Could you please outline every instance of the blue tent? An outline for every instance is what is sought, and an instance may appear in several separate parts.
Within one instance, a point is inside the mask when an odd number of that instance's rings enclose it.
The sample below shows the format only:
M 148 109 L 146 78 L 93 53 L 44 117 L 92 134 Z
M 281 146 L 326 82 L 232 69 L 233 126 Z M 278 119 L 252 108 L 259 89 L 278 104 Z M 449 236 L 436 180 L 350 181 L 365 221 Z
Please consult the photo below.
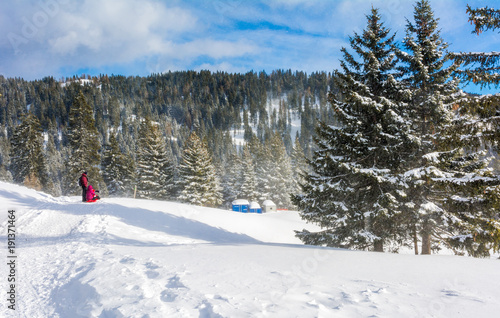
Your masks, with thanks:
M 262 213 L 262 209 L 260 205 L 258 204 L 260 203 L 255 202 L 251 202 L 249 208 L 249 212 L 254 213 Z
M 232 202 L 232 211 L 245 213 L 249 212 L 249 208 L 250 204 L 249 204 L 248 200 L 239 199 Z

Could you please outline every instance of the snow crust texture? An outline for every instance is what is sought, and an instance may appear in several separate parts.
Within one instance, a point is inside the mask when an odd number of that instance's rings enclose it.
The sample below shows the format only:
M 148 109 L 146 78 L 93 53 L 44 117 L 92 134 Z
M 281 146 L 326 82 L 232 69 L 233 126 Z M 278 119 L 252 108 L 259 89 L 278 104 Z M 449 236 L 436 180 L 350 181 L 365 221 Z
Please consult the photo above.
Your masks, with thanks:
M 157 201 L 107 198 L 92 204 L 80 203 L 78 197 L 55 197 L 7 183 L 0 183 L 0 242 L 7 243 L 7 210 L 16 210 L 16 251 L 17 257 L 16 290 L 16 310 L 10 310 L 5 296 L 0 301 L 1 317 L 252 317 L 495 317 L 500 309 L 499 260 L 436 255 L 426 256 L 384 254 L 305 246 L 294 236 L 293 230 L 318 230 L 314 226 L 304 224 L 296 212 L 288 211 L 257 215 Z M 8 270 L 6 247 L 0 251 L 0 288 L 6 296 Z

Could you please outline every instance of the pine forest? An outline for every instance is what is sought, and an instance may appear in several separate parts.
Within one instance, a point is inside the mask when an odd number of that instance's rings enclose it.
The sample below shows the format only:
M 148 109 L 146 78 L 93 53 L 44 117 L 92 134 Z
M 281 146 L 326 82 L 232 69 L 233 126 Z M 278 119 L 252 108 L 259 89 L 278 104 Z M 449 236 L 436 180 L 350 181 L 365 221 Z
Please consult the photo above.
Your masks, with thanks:
M 499 53 L 449 52 L 446 40 L 441 37 L 439 23 L 428 0 L 418 0 L 404 30 L 388 30 L 376 7 L 366 14 L 365 30 L 351 33 L 338 70 L 308 74 L 302 71 L 280 70 L 239 74 L 204 71 L 177 71 L 138 77 L 102 74 L 98 76 L 83 75 L 60 79 L 49 77 L 34 81 L 0 77 L 0 180 L 21 184 L 55 195 L 79 195 L 78 177 L 87 170 L 90 183 L 105 196 L 177 201 L 201 206 L 229 208 L 235 199 L 257 201 L 272 200 L 281 209 L 299 210 L 303 219 L 321 226 L 321 232 L 296 231 L 303 243 L 364 250 L 395 252 L 402 248 L 414 249 L 415 254 L 429 254 L 444 247 L 458 254 L 485 257 L 500 250 L 500 163 L 498 153 L 500 137 L 500 95 L 478 95 L 465 93 L 461 88 L 469 83 L 498 88 Z M 498 10 L 467 8 L 473 32 L 494 31 L 500 27 Z

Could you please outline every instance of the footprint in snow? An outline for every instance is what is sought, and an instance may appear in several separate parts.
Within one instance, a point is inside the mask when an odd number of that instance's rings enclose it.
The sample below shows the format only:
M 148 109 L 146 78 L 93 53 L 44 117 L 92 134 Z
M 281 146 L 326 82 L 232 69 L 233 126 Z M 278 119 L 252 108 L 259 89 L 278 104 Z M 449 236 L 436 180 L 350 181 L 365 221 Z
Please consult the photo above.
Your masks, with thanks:
M 181 283 L 183 282 L 180 282 L 180 278 L 176 275 L 170 278 L 169 279 L 167 285 L 164 287 L 176 289 L 182 288 L 186 288 L 186 286 Z
M 160 295 L 160 299 L 164 302 L 173 302 L 177 297 L 178 296 L 175 291 L 179 289 L 185 288 L 187 287 L 180 282 L 180 278 L 176 275 L 170 278 L 169 277 L 168 283 L 164 286 L 168 289 L 162 291 Z
M 199 317 L 202 318 L 222 318 L 224 317 L 214 312 L 212 304 L 206 300 L 205 299 L 199 307 L 198 306 L 199 313 Z
M 129 256 L 122 258 L 119 262 L 122 264 L 130 264 L 134 263 L 135 259 L 131 257 L 127 257 Z
M 153 270 L 159 268 L 159 266 L 150 261 L 150 262 L 145 263 L 146 268 Z
M 151 261 L 144 264 L 147 269 L 145 273 L 146 275 L 149 279 L 153 279 L 157 278 L 160 274 L 157 270 L 154 270 L 159 268 L 160 267 Z
M 177 295 L 176 294 L 172 292 L 167 290 L 163 290 L 160 295 L 160 300 L 164 302 L 172 302 L 176 299 Z
M 147 277 L 150 279 L 154 279 L 158 277 L 161 274 L 158 272 L 153 270 L 149 270 L 145 272 Z

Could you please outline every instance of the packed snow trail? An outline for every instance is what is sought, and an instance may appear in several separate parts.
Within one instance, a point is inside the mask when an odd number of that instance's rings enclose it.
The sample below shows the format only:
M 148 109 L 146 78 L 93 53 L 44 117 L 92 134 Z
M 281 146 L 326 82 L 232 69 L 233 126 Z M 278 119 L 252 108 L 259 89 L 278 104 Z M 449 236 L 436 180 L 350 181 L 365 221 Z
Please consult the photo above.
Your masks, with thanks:
M 17 257 L 16 310 L 9 310 L 6 298 L 2 297 L 0 311 L 2 317 L 300 317 L 489 317 L 496 316 L 500 308 L 499 272 L 500 261 L 495 259 L 477 259 L 443 255 L 423 256 L 371 253 L 305 246 L 295 237 L 293 230 L 307 228 L 314 231 L 318 228 L 303 223 L 296 212 L 282 212 L 257 215 L 198 207 L 169 202 L 106 198 L 93 204 L 79 203 L 79 197 L 62 197 L 58 198 L 7 183 L 0 183 L 0 200 L 2 208 L 0 215 L 0 240 L 6 245 L 7 209 L 16 210 L 16 253 Z M 6 296 L 8 271 L 6 247 L 1 252 L 0 278 L 2 294 Z

